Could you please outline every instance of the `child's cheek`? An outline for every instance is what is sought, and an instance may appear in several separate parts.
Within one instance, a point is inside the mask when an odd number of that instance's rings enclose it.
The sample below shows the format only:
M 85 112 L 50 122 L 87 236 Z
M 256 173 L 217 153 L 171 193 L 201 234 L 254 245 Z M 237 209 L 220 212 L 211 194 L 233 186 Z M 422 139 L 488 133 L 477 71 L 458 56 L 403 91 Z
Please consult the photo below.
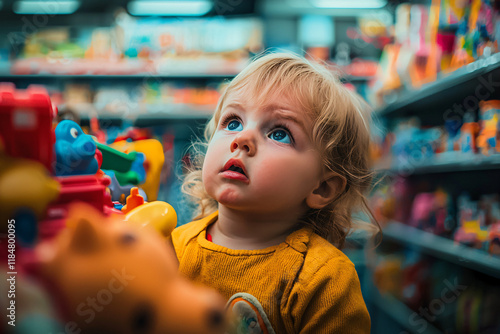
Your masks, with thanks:
M 277 186 L 282 187 L 286 185 L 290 181 L 289 179 L 293 176 L 290 170 L 294 167 L 288 163 L 287 163 L 286 159 L 282 159 L 278 156 L 270 157 L 261 161 L 261 163 L 257 166 L 258 170 L 256 176 L 260 185 L 267 188 L 273 188 Z M 282 166 L 288 166 L 285 168 Z

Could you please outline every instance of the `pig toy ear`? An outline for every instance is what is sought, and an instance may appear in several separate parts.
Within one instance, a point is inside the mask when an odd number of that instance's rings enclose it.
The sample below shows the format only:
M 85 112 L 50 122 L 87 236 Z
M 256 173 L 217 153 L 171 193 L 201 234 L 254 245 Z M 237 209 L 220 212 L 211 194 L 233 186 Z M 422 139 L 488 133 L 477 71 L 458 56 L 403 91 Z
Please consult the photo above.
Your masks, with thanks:
M 70 249 L 76 252 L 81 253 L 89 253 L 94 251 L 99 248 L 99 240 L 97 232 L 95 228 L 91 222 L 84 218 L 82 218 L 76 222 L 76 226 L 72 235 L 70 245 Z
M 99 234 L 95 224 L 104 223 L 106 218 L 92 206 L 84 203 L 75 203 L 70 206 L 67 222 L 66 221 L 67 228 L 71 230 L 69 249 L 77 252 L 84 253 L 82 252 L 88 253 L 97 250 L 100 245 Z

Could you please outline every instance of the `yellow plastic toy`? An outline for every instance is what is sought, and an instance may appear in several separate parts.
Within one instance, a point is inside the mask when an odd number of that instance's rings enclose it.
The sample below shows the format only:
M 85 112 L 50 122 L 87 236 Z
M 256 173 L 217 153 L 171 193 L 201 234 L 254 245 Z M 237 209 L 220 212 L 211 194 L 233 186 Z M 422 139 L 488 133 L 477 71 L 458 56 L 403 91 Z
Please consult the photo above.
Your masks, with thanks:
M 60 184 L 52 178 L 47 170 L 42 164 L 32 160 L 12 158 L 0 155 L 0 221 L 5 222 L 14 215 L 18 209 L 25 208 L 31 210 L 37 218 L 41 218 L 45 213 L 47 205 L 58 197 L 60 190 Z
M 144 227 L 148 226 L 153 228 L 160 233 L 166 238 L 169 238 L 177 223 L 177 214 L 171 205 L 165 202 L 159 201 L 148 203 L 146 203 L 133 209 L 125 215 L 124 221 L 132 222 L 135 225 Z
M 125 153 L 128 153 L 134 151 L 144 153 L 146 165 L 146 177 L 145 182 L 140 186 L 145 192 L 149 201 L 155 201 L 158 195 L 160 175 L 164 162 L 164 154 L 162 145 L 157 139 L 146 139 L 132 142 L 124 141 L 116 142 L 108 146 L 110 146 Z

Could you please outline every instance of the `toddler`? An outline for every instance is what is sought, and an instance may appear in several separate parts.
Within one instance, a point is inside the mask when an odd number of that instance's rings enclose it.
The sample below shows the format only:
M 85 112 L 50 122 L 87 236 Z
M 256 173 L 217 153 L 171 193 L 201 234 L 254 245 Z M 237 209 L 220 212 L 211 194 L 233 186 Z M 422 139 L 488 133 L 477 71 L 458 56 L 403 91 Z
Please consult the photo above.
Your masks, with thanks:
M 352 262 L 341 251 L 347 234 L 355 228 L 351 216 L 354 210 L 363 209 L 370 215 L 364 194 L 371 184 L 372 177 L 369 166 L 369 131 L 365 105 L 360 98 L 346 89 L 335 76 L 322 66 L 311 63 L 301 57 L 287 54 L 268 54 L 255 60 L 229 83 L 222 95 L 212 118 L 205 128 L 207 147 L 201 168 L 193 170 L 187 175 L 182 189 L 196 199 L 199 210 L 197 220 L 174 229 L 172 239 L 182 274 L 193 280 L 215 288 L 229 300 L 228 309 L 234 316 L 232 331 L 236 333 L 370 333 L 370 318 L 361 293 L 359 280 Z

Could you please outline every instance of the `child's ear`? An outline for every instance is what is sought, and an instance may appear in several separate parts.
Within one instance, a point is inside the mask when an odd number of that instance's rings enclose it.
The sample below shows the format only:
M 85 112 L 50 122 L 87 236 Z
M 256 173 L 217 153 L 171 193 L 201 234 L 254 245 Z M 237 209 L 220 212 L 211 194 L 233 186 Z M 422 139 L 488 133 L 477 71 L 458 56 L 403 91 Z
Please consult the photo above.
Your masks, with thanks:
M 328 172 L 321 182 L 319 183 L 318 187 L 309 194 L 306 199 L 306 203 L 309 208 L 316 209 L 321 209 L 334 201 L 339 196 L 343 193 L 346 187 L 346 178 L 334 172 Z

